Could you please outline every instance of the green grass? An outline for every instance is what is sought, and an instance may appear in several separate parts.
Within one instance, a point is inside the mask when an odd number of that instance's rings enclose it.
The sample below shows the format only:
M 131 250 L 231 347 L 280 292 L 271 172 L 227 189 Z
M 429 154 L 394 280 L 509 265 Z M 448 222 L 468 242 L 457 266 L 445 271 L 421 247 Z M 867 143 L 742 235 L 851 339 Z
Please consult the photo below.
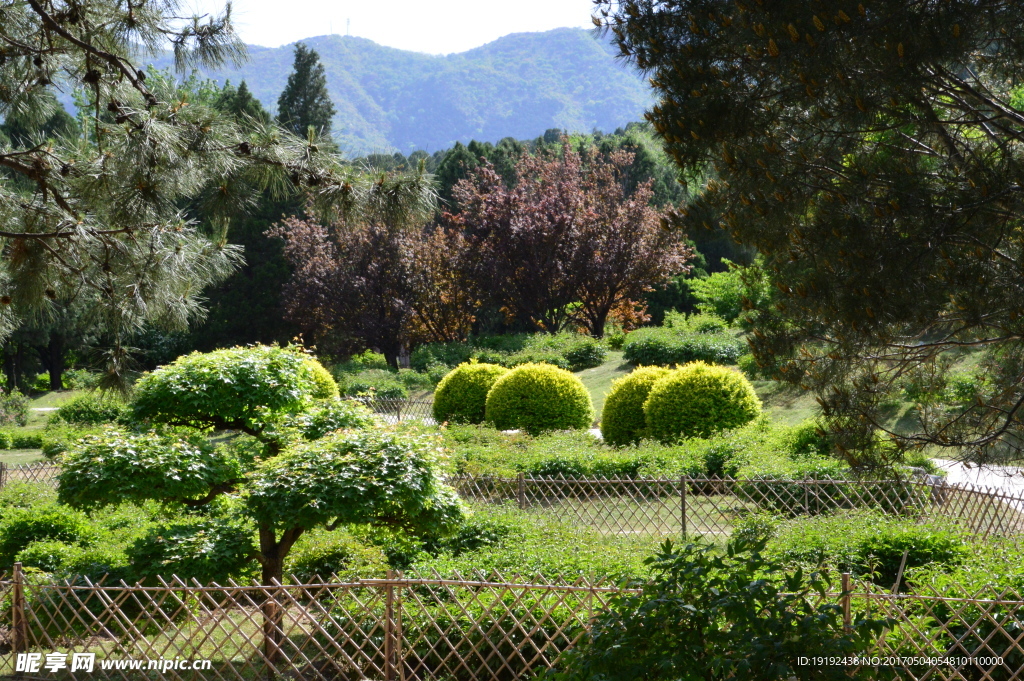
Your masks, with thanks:
M 22 465 L 43 461 L 45 458 L 40 449 L 23 449 L 19 450 L 0 450 L 0 462 L 13 466 Z
M 68 390 L 66 391 L 54 391 L 40 394 L 31 398 L 29 402 L 29 414 L 26 429 L 33 430 L 41 429 L 45 426 L 53 412 L 49 411 L 38 411 L 42 409 L 50 409 L 58 407 L 65 402 L 86 392 L 81 390 Z
M 590 393 L 598 420 L 602 411 L 606 395 L 610 389 L 612 381 L 626 375 L 632 371 L 632 365 L 623 361 L 623 353 L 619 351 L 609 351 L 606 360 L 602 365 L 576 373 Z

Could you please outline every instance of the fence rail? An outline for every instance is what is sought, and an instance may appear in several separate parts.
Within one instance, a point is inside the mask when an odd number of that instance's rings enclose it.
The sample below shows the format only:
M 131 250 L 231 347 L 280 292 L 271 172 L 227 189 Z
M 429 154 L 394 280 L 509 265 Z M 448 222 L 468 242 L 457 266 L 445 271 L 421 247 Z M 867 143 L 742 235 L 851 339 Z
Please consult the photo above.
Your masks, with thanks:
M 968 483 L 948 484 L 919 479 L 897 480 L 842 480 L 829 478 L 793 480 L 773 478 L 688 477 L 668 479 L 534 477 L 522 474 L 512 477 L 465 475 L 448 478 L 464 500 L 482 504 L 514 503 L 523 510 L 585 525 L 606 533 L 665 537 L 696 534 L 723 536 L 730 534 L 736 522 L 751 513 L 764 512 L 790 517 L 820 514 L 837 510 L 874 509 L 887 514 L 924 519 L 945 519 L 957 522 L 977 538 L 1024 536 L 1024 494 L 1011 493 L 999 488 L 972 485 Z M 47 462 L 17 466 L 0 464 L 0 487 L 14 481 L 54 485 L 61 468 L 56 463 Z

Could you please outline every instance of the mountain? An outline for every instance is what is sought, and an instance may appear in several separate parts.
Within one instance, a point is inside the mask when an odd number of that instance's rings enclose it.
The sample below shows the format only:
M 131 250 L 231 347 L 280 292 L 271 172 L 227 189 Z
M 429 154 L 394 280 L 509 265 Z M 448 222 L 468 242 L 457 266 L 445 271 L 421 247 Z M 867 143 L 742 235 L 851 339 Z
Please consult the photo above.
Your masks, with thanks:
M 326 70 L 329 91 L 337 110 L 333 128 L 343 148 L 350 153 L 397 150 L 407 153 L 420 148 L 431 152 L 473 139 L 495 142 L 504 137 L 534 138 L 551 128 L 588 132 L 596 128 L 607 132 L 639 119 L 652 102 L 649 85 L 635 72 L 617 62 L 609 43 L 585 30 L 565 28 L 545 32 L 511 34 L 468 52 L 436 56 L 385 47 L 363 38 L 335 35 L 315 37 L 303 41 L 318 52 Z M 249 61 L 240 68 L 226 68 L 202 74 L 220 82 L 245 80 L 252 93 L 272 112 L 293 64 L 293 44 L 277 48 L 249 46 Z M 171 58 L 161 58 L 152 64 L 158 68 L 171 68 Z

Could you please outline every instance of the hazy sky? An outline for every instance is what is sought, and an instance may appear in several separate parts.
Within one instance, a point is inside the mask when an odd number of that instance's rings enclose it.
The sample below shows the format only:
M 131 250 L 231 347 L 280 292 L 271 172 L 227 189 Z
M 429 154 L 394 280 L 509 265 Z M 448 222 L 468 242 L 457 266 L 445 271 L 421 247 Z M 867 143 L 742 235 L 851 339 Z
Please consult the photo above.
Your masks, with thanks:
M 592 0 L 518 0 L 514 3 L 485 0 L 235 0 L 232 5 L 236 28 L 246 43 L 274 47 L 309 37 L 333 33 L 342 35 L 346 34 L 346 19 L 351 21 L 350 35 L 367 38 L 382 45 L 435 54 L 462 52 L 513 32 L 543 31 L 559 27 L 591 27 Z M 201 12 L 223 7 L 223 0 L 185 0 L 188 7 Z

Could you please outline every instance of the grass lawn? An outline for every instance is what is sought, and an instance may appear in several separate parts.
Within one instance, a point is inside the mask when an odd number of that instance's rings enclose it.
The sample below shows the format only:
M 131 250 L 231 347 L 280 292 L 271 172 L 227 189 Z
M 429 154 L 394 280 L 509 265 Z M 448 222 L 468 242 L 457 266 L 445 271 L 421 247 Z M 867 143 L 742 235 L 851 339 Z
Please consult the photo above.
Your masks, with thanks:
M 45 393 L 32 397 L 29 401 L 29 414 L 26 429 L 40 429 L 45 426 L 52 412 L 48 410 L 58 407 L 63 403 L 83 393 L 81 390 L 68 390 L 66 391 L 54 391 Z
M 22 449 L 18 450 L 0 450 L 0 462 L 13 466 L 22 465 L 43 461 L 44 457 L 40 449 Z
M 576 373 L 587 388 L 591 396 L 598 419 L 602 411 L 606 394 L 610 389 L 612 381 L 631 372 L 634 367 L 623 360 L 623 353 L 619 351 L 609 351 L 605 362 L 600 366 L 584 370 Z

